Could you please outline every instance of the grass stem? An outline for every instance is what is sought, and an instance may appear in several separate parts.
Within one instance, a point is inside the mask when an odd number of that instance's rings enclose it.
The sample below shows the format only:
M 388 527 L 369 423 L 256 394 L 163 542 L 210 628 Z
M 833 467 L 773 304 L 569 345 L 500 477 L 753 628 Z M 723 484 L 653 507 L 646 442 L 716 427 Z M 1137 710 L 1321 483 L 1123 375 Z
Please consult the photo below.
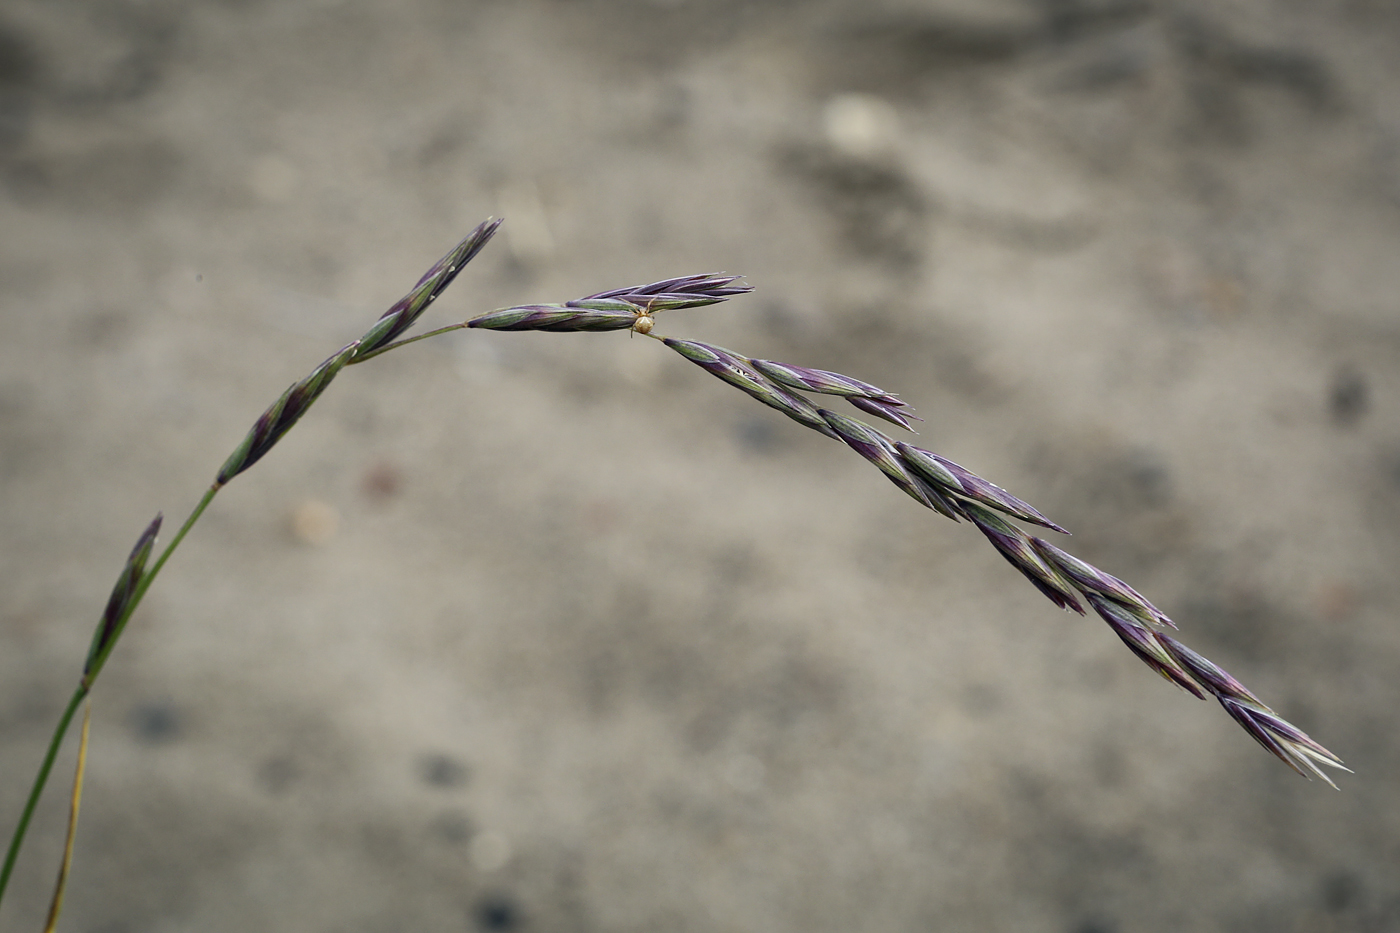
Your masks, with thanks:
M 63 902 L 71 866 L 84 777 L 90 730 L 91 702 L 89 697 L 84 705 L 84 714 L 73 788 L 71 793 L 69 822 L 62 862 L 56 884 L 44 933 L 55 933 Z
M 87 695 L 135 609 L 166 562 L 204 512 L 221 487 L 217 482 L 209 488 L 151 569 L 144 574 L 107 644 L 94 659 L 88 671 L 80 682 L 53 733 L 43 762 L 38 772 L 19 822 L 11 838 L 3 868 L 0 868 L 0 903 L 3 898 L 26 832 L 50 773 L 58 751 L 80 703 Z M 71 834 L 76 825 L 76 807 L 72 816 Z
M 394 349 L 419 341 L 445 333 L 466 328 L 468 324 L 464 322 L 454 323 L 416 336 L 397 341 L 353 358 L 348 365 L 358 364 Z
M 88 687 L 81 683 L 75 691 L 54 731 L 45 757 L 37 775 L 19 822 L 11 840 L 3 867 L 0 871 L 0 900 L 2 900 L 24 837 L 66 732 L 80 704 L 87 695 Z

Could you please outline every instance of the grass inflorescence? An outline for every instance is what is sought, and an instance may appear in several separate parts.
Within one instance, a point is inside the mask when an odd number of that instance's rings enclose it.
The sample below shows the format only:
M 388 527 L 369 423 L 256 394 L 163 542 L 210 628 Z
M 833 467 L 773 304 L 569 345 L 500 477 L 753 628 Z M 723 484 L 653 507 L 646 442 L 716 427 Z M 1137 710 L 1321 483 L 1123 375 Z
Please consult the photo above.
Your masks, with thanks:
M 340 349 L 289 387 L 258 419 L 219 469 L 212 485 L 153 565 L 148 566 L 163 519 L 158 515 L 138 537 L 100 617 L 75 690 L 56 727 L 0 869 L 0 900 L 9 880 L 26 831 L 61 744 L 80 704 L 84 703 L 131 616 L 163 566 L 223 486 L 267 456 L 346 367 L 439 334 L 462 329 L 567 332 L 627 331 L 652 337 L 707 372 L 810 429 L 843 443 L 871 463 L 912 500 L 954 521 L 971 523 L 1011 565 L 1058 607 L 1084 614 L 1091 608 L 1140 660 L 1166 679 L 1198 698 L 1212 697 L 1258 743 L 1298 773 L 1333 783 L 1323 767 L 1346 770 L 1339 758 L 1278 715 L 1227 672 L 1166 633 L 1172 620 L 1128 584 L 1026 531 L 1017 522 L 1066 534 L 1065 529 L 1019 498 L 939 454 L 893 438 L 866 422 L 819 406 L 808 395 L 835 397 L 861 412 L 906 430 L 917 417 L 899 395 L 843 374 L 742 355 L 714 345 L 652 333 L 657 313 L 712 305 L 752 291 L 738 276 L 722 274 L 689 275 L 601 292 L 559 304 L 529 304 L 500 309 L 412 337 L 403 336 L 492 237 L 503 221 L 488 219 L 441 259 L 359 339 Z M 50 929 L 56 923 L 71 854 L 83 770 L 80 764 L 75 782 L 65 860 L 51 910 Z

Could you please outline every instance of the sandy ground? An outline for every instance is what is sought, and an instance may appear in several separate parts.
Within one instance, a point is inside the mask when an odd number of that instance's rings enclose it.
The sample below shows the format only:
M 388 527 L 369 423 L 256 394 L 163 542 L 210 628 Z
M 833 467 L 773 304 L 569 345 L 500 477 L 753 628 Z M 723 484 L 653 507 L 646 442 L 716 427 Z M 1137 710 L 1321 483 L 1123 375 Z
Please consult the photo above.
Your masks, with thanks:
M 564 0 L 233 2 L 8 0 L 0 16 L 0 822 L 8 834 L 124 555 L 157 509 L 174 530 L 253 419 L 286 385 L 364 329 L 458 238 L 493 213 L 507 226 L 424 319 L 431 326 L 511 303 L 553 301 L 690 272 L 741 271 L 757 291 L 720 307 L 663 314 L 657 330 L 859 377 L 900 393 L 922 414 L 921 443 L 1005 486 L 1075 532 L 1065 547 L 1129 581 L 1179 621 L 1185 639 L 1353 765 L 1338 792 L 1290 773 L 1227 719 L 1152 675 L 1100 621 L 1056 612 L 971 529 L 919 509 L 854 454 L 744 397 L 653 342 L 624 335 L 455 334 L 349 370 L 279 448 L 223 492 L 147 598 L 100 681 L 66 931 L 459 931 L 1400 931 L 1400 574 L 1400 8 L 1386 0 L 1113 2 Z M 0 916 L 3 929 L 39 929 L 59 854 L 73 744 L 67 745 Z

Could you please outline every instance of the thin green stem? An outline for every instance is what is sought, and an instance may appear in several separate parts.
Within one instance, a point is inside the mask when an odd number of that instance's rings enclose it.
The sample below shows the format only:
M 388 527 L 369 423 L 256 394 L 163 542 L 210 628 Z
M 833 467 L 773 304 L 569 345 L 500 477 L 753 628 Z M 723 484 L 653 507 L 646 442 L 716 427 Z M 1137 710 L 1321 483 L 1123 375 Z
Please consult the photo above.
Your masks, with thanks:
M 80 684 L 71 698 L 52 736 L 46 755 L 37 775 L 19 822 L 10 842 L 3 868 L 0 872 L 0 900 L 2 900 L 24 837 L 66 732 L 80 704 L 88 692 L 88 687 Z
M 0 872 L 0 900 L 1 902 L 30 821 L 45 786 L 57 754 L 79 704 L 87 695 L 135 609 L 168 559 L 203 513 L 222 486 L 216 484 L 211 486 L 150 570 L 143 575 L 106 646 L 97 656 L 80 682 L 54 731 L 44 760 L 40 768 L 18 825 L 13 833 L 3 868 Z
M 445 333 L 466 328 L 468 326 L 467 322 L 461 322 L 436 329 L 419 335 L 394 342 L 379 348 L 371 352 L 353 358 L 348 365 L 358 364 L 394 349 L 422 340 Z

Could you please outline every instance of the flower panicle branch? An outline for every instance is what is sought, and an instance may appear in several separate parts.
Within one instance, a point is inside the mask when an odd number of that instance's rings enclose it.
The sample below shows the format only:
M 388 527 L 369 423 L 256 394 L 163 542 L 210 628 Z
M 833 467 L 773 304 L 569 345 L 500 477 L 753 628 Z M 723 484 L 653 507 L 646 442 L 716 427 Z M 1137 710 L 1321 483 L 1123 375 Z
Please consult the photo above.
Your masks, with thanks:
M 701 274 L 668 279 L 646 285 L 609 290 L 560 304 L 529 304 L 500 309 L 473 318 L 464 325 L 469 328 L 507 331 L 594 332 L 634 329 L 640 319 L 661 311 L 712 305 L 752 290 L 750 286 L 733 284 L 742 277 L 722 274 Z
M 1163 628 L 1177 628 L 1169 617 L 1125 582 L 1024 531 L 1007 517 L 1067 534 L 1066 530 L 1017 497 L 938 454 L 893 439 L 863 422 L 823 409 L 815 409 L 820 422 L 814 421 L 798 390 L 845 397 L 870 412 L 907 427 L 907 423 L 887 417 L 891 410 L 898 414 L 904 403 L 874 386 L 844 375 L 751 358 L 700 342 L 661 338 L 668 347 L 730 384 L 814 430 L 840 440 L 878 468 L 895 485 L 916 501 L 956 521 L 963 518 L 978 528 L 1000 554 L 1056 606 L 1085 614 L 1087 604 L 1137 657 L 1164 678 L 1200 700 L 1213 695 L 1225 710 L 1256 742 L 1304 777 L 1316 776 L 1336 787 L 1323 767 L 1347 770 L 1341 759 L 1273 711 L 1224 670 L 1166 634 Z
M 655 313 L 715 304 L 752 291 L 738 276 L 701 273 L 600 292 L 560 304 L 530 304 L 501 309 L 410 338 L 400 339 L 495 234 L 502 220 L 485 220 L 436 264 L 360 338 L 331 355 L 266 409 L 216 474 L 216 480 L 150 570 L 146 570 L 162 521 L 159 514 L 140 535 L 119 576 L 92 638 L 80 683 L 58 723 L 0 869 L 1 900 L 26 831 L 67 728 L 148 587 L 221 487 L 265 456 L 311 407 L 342 369 L 418 340 L 457 329 L 584 331 L 629 330 L 654 337 L 697 366 L 810 429 L 848 445 L 917 502 L 953 520 L 972 523 L 1007 561 L 1058 607 L 1083 614 L 1091 607 L 1138 658 L 1166 679 L 1200 699 L 1212 696 L 1255 741 L 1299 774 L 1335 785 L 1323 767 L 1346 770 L 1342 760 L 1278 715 L 1228 673 L 1163 631 L 1174 623 L 1131 586 L 1018 527 L 1011 519 L 1068 534 L 1063 528 L 1020 499 L 939 454 L 894 439 L 862 421 L 818 407 L 802 393 L 841 397 L 859 411 L 908 430 L 917 418 L 898 395 L 840 373 L 744 356 L 714 345 L 651 334 Z M 57 919 L 67 865 L 54 899 L 51 922 Z M 82 774 L 80 767 L 70 822 L 70 844 Z

